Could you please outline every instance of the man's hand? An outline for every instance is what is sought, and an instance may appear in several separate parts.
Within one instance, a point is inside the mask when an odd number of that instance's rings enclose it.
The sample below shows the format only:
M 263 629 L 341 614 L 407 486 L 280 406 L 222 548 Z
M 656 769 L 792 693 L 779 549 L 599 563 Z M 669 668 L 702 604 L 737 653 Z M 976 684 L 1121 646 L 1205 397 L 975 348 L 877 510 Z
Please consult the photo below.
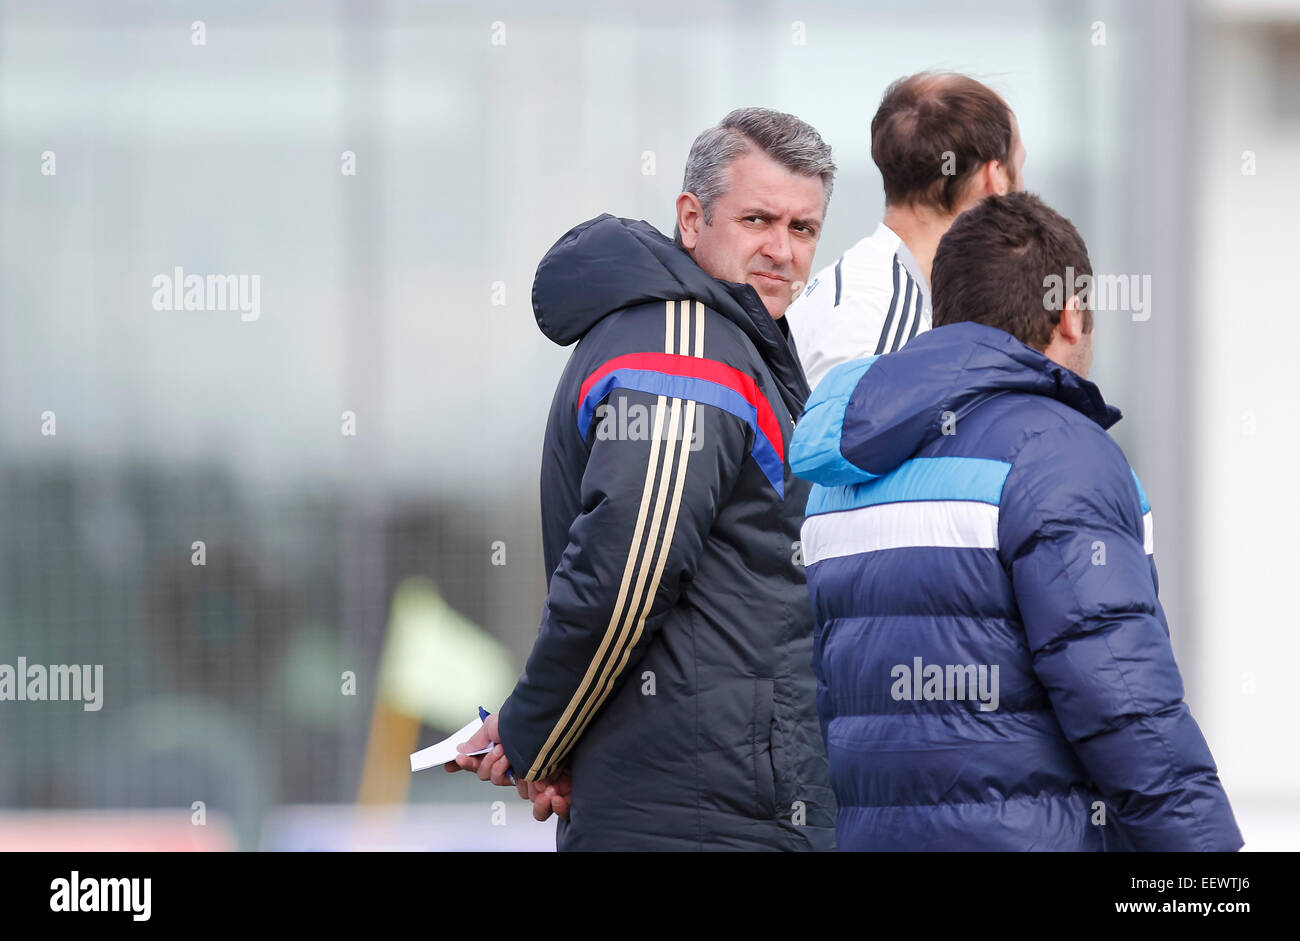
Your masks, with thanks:
M 531 782 L 520 782 L 520 795 L 533 803 L 534 818 L 539 821 L 545 821 L 554 813 L 568 821 L 571 804 L 572 781 L 568 768 L 561 768 L 547 778 Z
M 488 717 L 480 728 L 467 742 L 458 744 L 457 749 L 462 753 L 455 759 L 444 764 L 444 769 L 449 772 L 464 770 L 474 772 L 480 779 L 501 786 L 515 786 L 521 798 L 532 803 L 534 819 L 545 822 L 553 813 L 568 820 L 571 803 L 572 781 L 568 768 L 559 769 L 547 778 L 536 781 L 525 781 L 519 777 L 513 782 L 506 778 L 506 772 L 510 770 L 510 764 L 499 741 L 498 718 L 494 713 Z M 478 751 L 493 742 L 497 743 L 489 753 L 478 756 L 463 753 Z
M 480 728 L 467 742 L 459 744 L 456 749 L 463 753 L 443 766 L 448 773 L 463 770 L 475 772 L 481 781 L 489 781 L 498 786 L 515 786 L 514 782 L 509 781 L 506 777 L 506 772 L 510 770 L 510 764 L 499 741 L 498 722 L 497 714 L 488 717 Z M 479 756 L 463 754 L 480 750 L 493 742 L 497 743 L 490 752 Z

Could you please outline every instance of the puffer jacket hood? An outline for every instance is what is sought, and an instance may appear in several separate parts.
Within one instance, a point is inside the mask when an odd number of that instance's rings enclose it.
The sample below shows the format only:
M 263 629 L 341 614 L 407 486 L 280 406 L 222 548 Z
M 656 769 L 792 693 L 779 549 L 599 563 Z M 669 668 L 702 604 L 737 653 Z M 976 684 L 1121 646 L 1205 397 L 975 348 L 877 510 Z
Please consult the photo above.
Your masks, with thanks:
M 603 214 L 570 230 L 546 253 L 537 270 L 532 296 L 535 318 L 543 334 L 562 347 L 579 340 L 601 320 L 615 311 L 644 304 L 690 297 L 700 301 L 741 328 L 773 371 L 787 406 L 797 415 L 809 393 L 806 379 L 785 338 L 751 285 L 716 280 L 705 272 L 685 250 L 648 223 Z
M 858 376 L 846 408 L 832 393 L 832 385 L 808 403 L 807 422 L 829 421 L 822 435 L 800 434 L 792 447 L 791 462 L 801 477 L 823 485 L 852 484 L 885 475 L 941 436 L 945 425 L 951 427 L 991 398 L 1013 392 L 1045 396 L 1064 403 L 1107 430 L 1122 418 L 1118 409 L 1105 403 L 1098 387 L 1001 330 L 969 321 L 937 328 L 918 336 L 897 353 L 870 359 L 871 367 L 863 371 L 846 364 L 837 371 L 837 377 Z M 808 450 L 837 447 L 843 462 L 809 466 Z

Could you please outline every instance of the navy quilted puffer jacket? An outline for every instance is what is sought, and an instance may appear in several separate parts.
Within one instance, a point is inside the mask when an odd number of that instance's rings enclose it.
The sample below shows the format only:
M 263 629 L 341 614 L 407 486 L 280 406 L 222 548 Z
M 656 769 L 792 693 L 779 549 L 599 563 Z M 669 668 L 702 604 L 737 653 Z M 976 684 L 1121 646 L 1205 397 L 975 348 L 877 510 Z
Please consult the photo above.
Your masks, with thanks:
M 1106 429 L 1121 418 L 1094 386 L 1001 330 L 960 322 L 920 335 L 900 352 L 844 363 L 820 382 L 792 439 L 791 469 L 814 484 L 801 539 L 814 612 L 819 715 L 838 804 L 836 844 L 846 850 L 1237 850 L 1243 842 L 1209 749 L 1187 706 L 1158 592 L 1150 509 L 1135 475 Z

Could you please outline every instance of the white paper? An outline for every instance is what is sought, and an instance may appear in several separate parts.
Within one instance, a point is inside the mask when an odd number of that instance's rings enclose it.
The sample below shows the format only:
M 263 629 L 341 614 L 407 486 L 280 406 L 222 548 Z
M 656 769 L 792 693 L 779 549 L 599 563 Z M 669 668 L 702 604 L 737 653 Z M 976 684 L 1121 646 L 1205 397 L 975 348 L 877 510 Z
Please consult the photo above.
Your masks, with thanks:
M 458 752 L 456 746 L 460 743 L 468 741 L 483 725 L 483 719 L 476 717 L 473 720 L 444 740 L 410 755 L 411 772 L 414 772 L 445 764 L 463 753 Z M 480 750 L 468 753 L 475 756 L 485 754 L 491 750 L 492 744 Z

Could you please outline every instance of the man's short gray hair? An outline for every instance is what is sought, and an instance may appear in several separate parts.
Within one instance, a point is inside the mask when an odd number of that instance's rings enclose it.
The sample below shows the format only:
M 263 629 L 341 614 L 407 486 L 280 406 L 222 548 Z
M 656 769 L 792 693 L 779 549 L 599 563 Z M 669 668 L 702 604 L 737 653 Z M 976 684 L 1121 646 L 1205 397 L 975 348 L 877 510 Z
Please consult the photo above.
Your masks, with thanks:
M 793 115 L 763 108 L 752 107 L 733 110 L 715 126 L 703 131 L 694 141 L 687 160 L 682 190 L 695 194 L 700 201 L 705 223 L 711 225 L 714 201 L 726 193 L 728 185 L 727 169 L 731 162 L 756 147 L 791 172 L 808 176 L 820 176 L 824 186 L 824 213 L 829 203 L 836 168 L 829 147 L 814 128 Z M 680 245 L 680 228 L 675 226 L 674 235 Z

